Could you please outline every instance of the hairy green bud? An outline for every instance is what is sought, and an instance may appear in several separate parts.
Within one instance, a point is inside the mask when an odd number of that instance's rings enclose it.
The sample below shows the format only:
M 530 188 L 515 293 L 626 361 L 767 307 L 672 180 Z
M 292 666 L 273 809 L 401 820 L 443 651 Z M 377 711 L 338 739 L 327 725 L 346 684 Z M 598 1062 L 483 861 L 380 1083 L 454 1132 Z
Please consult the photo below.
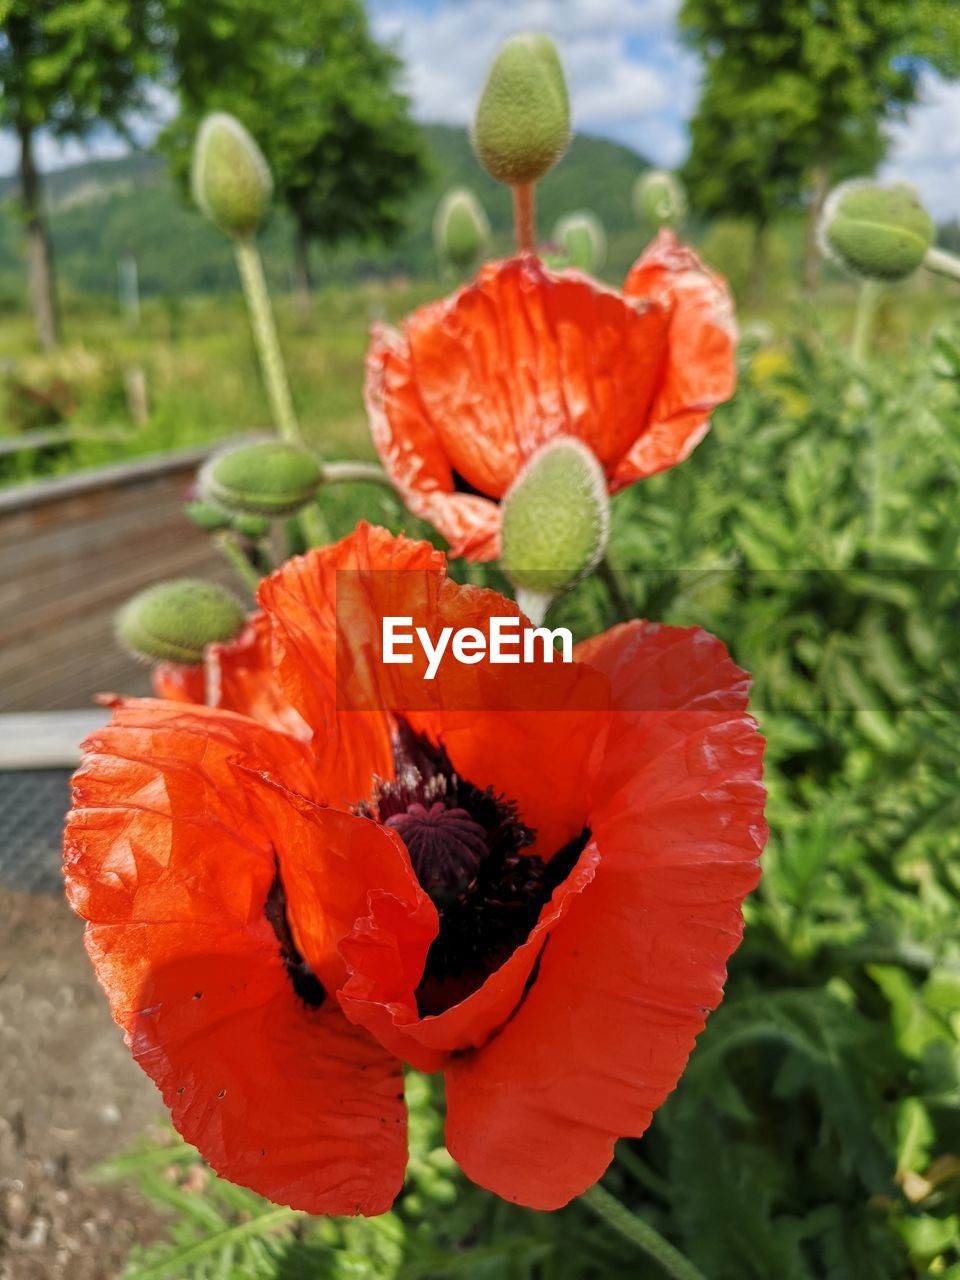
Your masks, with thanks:
M 158 584 L 137 594 L 119 612 L 116 619 L 116 634 L 121 643 L 136 656 L 148 661 L 167 661 L 190 666 L 202 662 L 206 645 L 233 640 L 245 626 L 246 610 L 241 600 L 226 588 L 198 579 L 179 579 Z
M 583 210 L 564 215 L 555 225 L 552 238 L 563 250 L 570 265 L 588 273 L 597 273 L 603 268 L 607 253 L 607 243 L 605 231 L 599 219 L 591 211 Z
M 581 440 L 570 436 L 560 436 L 546 443 L 525 465 L 502 501 L 502 569 L 514 585 L 535 596 L 552 597 L 561 593 L 592 571 L 605 551 L 609 530 L 609 502 L 603 470 L 595 455 Z
M 264 516 L 248 514 L 239 514 L 232 519 L 232 526 L 235 531 L 245 537 L 256 540 L 266 537 L 270 530 L 270 519 Z
M 271 517 L 294 513 L 314 499 L 321 483 L 322 471 L 320 465 L 308 451 L 296 445 L 270 440 L 232 447 L 212 456 L 201 468 L 198 479 L 202 497 L 232 513 Z
M 225 113 L 215 113 L 206 117 L 202 123 L 195 142 L 192 171 L 192 186 L 194 198 L 199 207 L 221 229 L 234 237 L 248 237 L 260 227 L 269 209 L 273 191 L 273 182 L 269 167 L 256 141 L 237 119 Z
M 529 184 L 537 181 L 560 160 L 570 141 L 570 104 L 563 70 L 556 47 L 546 35 L 529 33 L 514 36 L 502 45 L 493 62 L 476 113 L 472 134 L 473 145 L 480 162 L 495 179 L 509 185 Z
M 200 499 L 194 499 L 185 504 L 184 511 L 188 518 L 198 527 L 204 531 L 213 533 L 230 529 L 233 523 L 233 519 L 231 515 L 218 506 Z
M 446 193 L 438 206 L 434 222 L 434 240 L 438 256 L 460 270 L 466 271 L 483 255 L 490 241 L 490 223 L 482 206 L 473 192 L 465 188 L 455 188 Z
M 633 187 L 632 200 L 635 214 L 642 225 L 655 231 L 665 226 L 675 227 L 683 220 L 687 206 L 686 196 L 683 186 L 674 174 L 661 170 L 648 170 L 638 177 Z
M 884 186 L 858 181 L 838 185 L 826 200 L 819 228 L 821 245 L 827 255 L 850 273 L 876 281 L 893 282 L 905 279 L 921 266 L 935 238 L 935 225 L 913 187 L 900 183 Z

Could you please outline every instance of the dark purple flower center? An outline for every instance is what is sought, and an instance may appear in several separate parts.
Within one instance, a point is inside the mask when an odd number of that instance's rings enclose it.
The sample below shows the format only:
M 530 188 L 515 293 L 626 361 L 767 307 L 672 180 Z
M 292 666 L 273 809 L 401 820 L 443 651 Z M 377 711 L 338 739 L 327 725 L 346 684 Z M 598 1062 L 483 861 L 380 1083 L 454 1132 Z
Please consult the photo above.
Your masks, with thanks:
M 546 864 L 541 857 L 523 852 L 535 840 L 535 833 L 521 821 L 515 803 L 489 789 L 482 789 L 457 774 L 443 748 L 416 734 L 401 720 L 394 738 L 395 780 L 378 785 L 372 804 L 360 810 L 395 830 L 407 847 L 415 875 L 438 909 L 439 932 L 430 949 L 417 997 L 421 1015 L 438 1013 L 467 996 L 527 938 L 555 887 L 568 875 L 589 838 L 587 830 Z
M 428 808 L 418 802 L 411 803 L 405 811 L 386 818 L 386 825 L 396 830 L 407 847 L 415 873 L 428 894 L 439 897 L 454 896 L 473 879 L 480 864 L 488 853 L 484 829 L 464 808 L 450 808 L 441 800 L 434 800 Z

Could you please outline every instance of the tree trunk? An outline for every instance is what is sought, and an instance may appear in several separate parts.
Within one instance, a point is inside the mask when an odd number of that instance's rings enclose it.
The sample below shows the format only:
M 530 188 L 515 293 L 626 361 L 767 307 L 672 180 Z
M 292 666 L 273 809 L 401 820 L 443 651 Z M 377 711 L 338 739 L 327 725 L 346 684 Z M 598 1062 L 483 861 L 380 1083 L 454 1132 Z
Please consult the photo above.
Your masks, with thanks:
M 59 321 L 55 285 L 52 247 L 43 216 L 41 178 L 36 168 L 33 153 L 33 128 L 25 122 L 19 122 L 21 199 L 24 214 L 28 261 L 28 286 L 38 339 L 45 350 L 55 349 L 59 339 Z
M 758 221 L 755 225 L 754 252 L 747 287 L 747 303 L 752 308 L 758 309 L 763 306 L 766 294 L 766 280 L 768 261 L 768 225 L 766 221 Z
M 296 216 L 294 234 L 294 252 L 293 285 L 295 312 L 300 329 L 308 329 L 312 316 L 312 279 L 310 253 L 310 237 L 304 221 Z
M 812 173 L 812 195 L 807 209 L 803 274 L 803 289 L 806 297 L 811 300 L 816 296 L 820 283 L 822 258 L 818 234 L 820 220 L 828 192 L 828 174 L 826 166 L 821 164 L 815 167 Z

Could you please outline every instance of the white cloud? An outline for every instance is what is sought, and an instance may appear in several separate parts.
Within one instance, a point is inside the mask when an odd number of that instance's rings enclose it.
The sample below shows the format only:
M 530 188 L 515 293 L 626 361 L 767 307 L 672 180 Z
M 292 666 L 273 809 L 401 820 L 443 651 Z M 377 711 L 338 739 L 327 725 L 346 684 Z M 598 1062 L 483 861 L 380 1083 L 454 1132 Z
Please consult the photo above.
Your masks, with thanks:
M 675 27 L 680 0 L 367 0 L 376 34 L 395 42 L 407 65 L 407 85 L 419 119 L 459 124 L 470 121 L 490 60 L 500 42 L 521 30 L 548 30 L 558 42 L 570 84 L 576 128 L 625 142 L 663 166 L 679 165 L 688 151 L 685 122 L 696 104 L 698 60 L 678 43 Z M 913 181 L 937 218 L 960 216 L 960 85 L 929 76 L 922 85 L 922 100 L 892 132 L 893 144 L 883 175 Z M 42 169 L 56 168 L 89 157 L 123 153 L 123 141 L 104 129 L 86 143 L 60 143 L 41 133 L 37 156 Z M 151 115 L 132 122 L 138 140 L 149 143 L 161 121 L 171 116 L 174 102 L 168 92 L 158 89 Z M 16 168 L 17 146 L 11 135 L 0 133 L 0 174 Z
M 692 98 L 696 64 L 676 43 L 673 24 L 680 0 L 442 0 L 426 9 L 411 0 L 370 0 L 371 17 L 377 34 L 395 43 L 407 65 L 407 85 L 417 116 L 422 120 L 464 124 L 470 120 L 491 58 L 499 44 L 510 35 L 523 30 L 548 30 L 558 44 L 570 84 L 575 126 L 583 131 L 611 135 L 669 165 L 681 160 L 684 149 L 677 111 Z
M 929 75 L 921 85 L 921 102 L 909 111 L 907 119 L 892 129 L 893 145 L 882 175 L 913 182 L 930 211 L 938 221 L 960 216 L 960 84 L 946 82 Z

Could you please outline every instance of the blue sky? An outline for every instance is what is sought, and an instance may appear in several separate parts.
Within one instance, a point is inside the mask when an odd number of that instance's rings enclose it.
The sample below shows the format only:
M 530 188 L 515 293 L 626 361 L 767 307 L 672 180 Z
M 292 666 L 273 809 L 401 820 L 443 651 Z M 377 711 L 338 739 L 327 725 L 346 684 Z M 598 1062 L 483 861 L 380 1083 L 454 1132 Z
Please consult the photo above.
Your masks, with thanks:
M 469 120 L 491 56 L 502 39 L 519 30 L 550 31 L 561 49 L 571 87 L 575 124 L 580 130 L 623 141 L 665 167 L 680 163 L 687 149 L 685 123 L 696 102 L 698 63 L 676 38 L 675 21 L 680 0 L 367 0 L 376 33 L 395 44 L 407 64 L 407 87 L 419 119 L 464 124 Z M 960 84 L 944 84 L 931 77 L 922 82 L 923 100 L 893 132 L 893 145 L 884 174 L 913 181 L 937 218 L 960 216 Z M 76 161 L 90 152 L 76 144 L 62 147 L 45 138 L 39 155 L 46 168 Z M 0 172 L 10 171 L 16 158 L 13 139 L 0 135 Z M 123 149 L 118 139 L 103 136 L 93 143 L 94 155 L 116 154 Z M 152 126 L 143 123 L 138 132 L 148 138 Z

